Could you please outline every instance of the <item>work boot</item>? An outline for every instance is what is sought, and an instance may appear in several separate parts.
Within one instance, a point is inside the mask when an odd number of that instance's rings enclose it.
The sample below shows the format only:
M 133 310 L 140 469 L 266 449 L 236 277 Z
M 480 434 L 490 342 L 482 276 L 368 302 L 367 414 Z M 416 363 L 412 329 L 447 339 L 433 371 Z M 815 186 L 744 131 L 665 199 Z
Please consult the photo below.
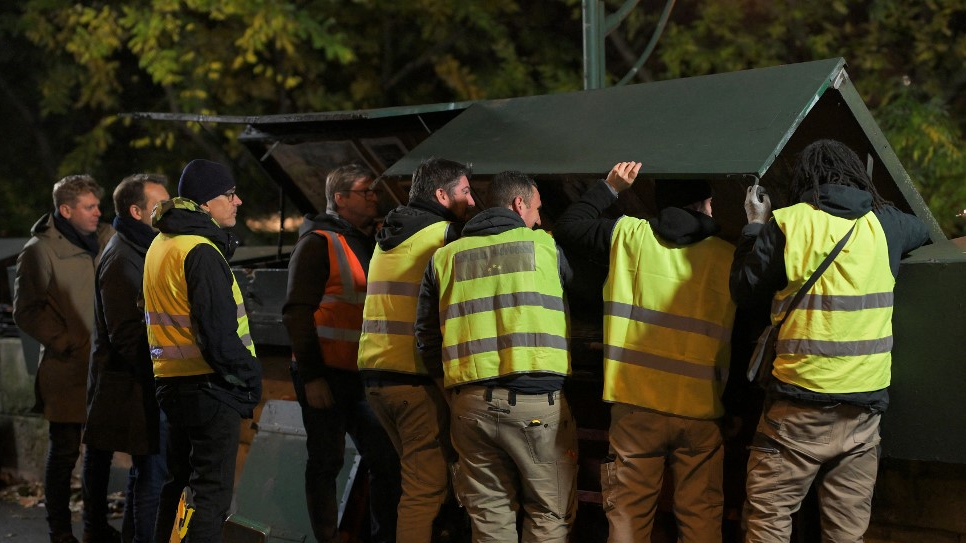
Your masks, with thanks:
M 122 540 L 120 532 L 111 526 L 108 525 L 103 529 L 97 532 L 92 533 L 85 530 L 83 537 L 83 543 L 122 543 Z M 76 539 L 73 539 L 74 543 L 76 543 Z
M 51 543 L 79 543 L 77 539 L 73 535 L 71 532 L 63 532 L 59 533 L 50 533 L 50 539 Z

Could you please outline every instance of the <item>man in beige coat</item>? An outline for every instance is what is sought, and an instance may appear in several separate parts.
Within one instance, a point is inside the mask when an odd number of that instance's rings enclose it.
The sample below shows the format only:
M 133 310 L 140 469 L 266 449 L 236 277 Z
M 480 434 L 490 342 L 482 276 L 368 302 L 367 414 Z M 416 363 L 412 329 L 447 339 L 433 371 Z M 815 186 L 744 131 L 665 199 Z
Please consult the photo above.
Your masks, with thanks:
M 100 214 L 99 204 L 104 190 L 88 175 L 74 175 L 63 178 L 53 186 L 54 212 L 43 216 L 32 228 L 31 237 L 18 257 L 14 298 L 14 320 L 21 330 L 37 340 L 42 346 L 40 363 L 35 387 L 36 401 L 35 410 L 43 413 L 49 424 L 49 442 L 45 470 L 45 485 L 47 517 L 52 543 L 77 543 L 72 533 L 69 505 L 71 475 L 79 453 L 82 428 L 86 418 L 86 386 L 92 334 L 95 273 L 102 249 L 113 234 L 113 228 L 99 222 Z M 111 535 L 84 533 L 87 540 L 112 541 Z M 97 519 L 103 531 L 108 531 L 106 519 Z

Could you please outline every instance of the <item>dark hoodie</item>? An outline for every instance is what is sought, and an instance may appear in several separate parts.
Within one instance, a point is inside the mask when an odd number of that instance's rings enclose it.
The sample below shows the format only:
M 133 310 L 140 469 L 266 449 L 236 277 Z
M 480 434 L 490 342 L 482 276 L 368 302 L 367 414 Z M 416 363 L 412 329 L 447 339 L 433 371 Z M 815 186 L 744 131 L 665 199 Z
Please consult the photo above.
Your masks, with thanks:
M 204 359 L 220 378 L 212 382 L 214 386 L 204 389 L 214 396 L 237 410 L 243 418 L 251 418 L 261 395 L 261 367 L 258 361 L 244 345 L 237 334 L 237 308 L 232 292 L 233 274 L 227 262 L 238 244 L 232 233 L 219 227 L 208 214 L 202 211 L 192 202 L 181 200 L 193 209 L 174 207 L 172 203 L 182 199 L 174 199 L 157 208 L 154 224 L 162 233 L 173 235 L 199 235 L 209 240 L 215 245 L 199 244 L 185 256 L 184 267 L 188 301 L 191 308 L 191 323 Z M 163 397 L 168 391 L 169 381 L 158 379 L 158 397 Z
M 559 244 L 572 254 L 582 254 L 599 264 L 605 266 L 609 265 L 613 231 L 617 220 L 600 218 L 601 214 L 617 200 L 617 194 L 602 180 L 588 190 L 581 199 L 568 207 L 555 224 L 554 235 Z M 700 212 L 676 207 L 667 207 L 660 211 L 657 217 L 648 221 L 653 230 L 661 239 L 677 245 L 690 245 L 718 233 L 720 228 L 712 218 Z
M 451 223 L 447 230 L 444 243 L 447 244 L 459 238 L 463 225 L 451 211 L 437 202 L 428 202 L 420 200 L 413 200 L 409 205 L 397 207 L 387 215 L 382 228 L 376 235 L 376 240 L 382 251 L 388 251 L 409 239 L 412 235 L 433 224 L 443 221 L 450 221 Z
M 300 236 L 290 260 L 286 301 L 282 310 L 284 323 L 289 335 L 300 378 L 305 382 L 324 377 L 327 371 L 339 371 L 326 368 L 314 322 L 314 314 L 324 294 L 330 271 L 327 238 L 311 233 L 316 230 L 328 231 L 343 235 L 347 241 L 349 248 L 359 261 L 366 274 L 375 246 L 373 237 L 357 229 L 351 224 L 337 215 L 329 214 L 320 214 L 313 217 L 306 216 L 299 232 Z
M 421 286 L 418 304 L 416 326 L 417 344 L 428 372 L 433 377 L 439 379 L 443 378 L 442 355 L 442 338 L 439 315 L 439 288 L 432 259 L 428 264 Z M 521 394 L 538 394 L 552 392 L 562 389 L 564 376 L 554 374 L 524 373 L 472 383 L 479 386 L 494 386 L 509 389 Z M 493 236 L 515 228 L 526 228 L 526 224 L 519 215 L 507 208 L 491 208 L 484 211 L 465 224 L 462 237 L 479 236 Z M 558 246 L 558 273 L 563 287 L 573 281 L 573 273 L 563 253 Z
M 784 260 L 785 236 L 774 219 L 765 224 L 751 223 L 745 226 L 736 248 L 731 274 L 731 295 L 739 307 L 768 307 L 775 293 L 785 288 L 788 284 Z M 856 219 L 872 211 L 880 222 L 886 237 L 891 273 L 897 278 L 901 256 L 929 241 L 928 229 L 922 221 L 913 215 L 906 214 L 889 205 L 873 211 L 871 194 L 860 189 L 837 185 L 821 185 L 819 189 L 819 209 L 834 216 L 849 219 Z M 825 403 L 844 402 L 871 408 L 877 411 L 884 411 L 888 405 L 887 389 L 865 393 L 839 394 L 820 394 L 773 379 L 769 392 L 794 398 Z M 803 194 L 802 201 L 814 202 L 814 193 L 810 191 Z

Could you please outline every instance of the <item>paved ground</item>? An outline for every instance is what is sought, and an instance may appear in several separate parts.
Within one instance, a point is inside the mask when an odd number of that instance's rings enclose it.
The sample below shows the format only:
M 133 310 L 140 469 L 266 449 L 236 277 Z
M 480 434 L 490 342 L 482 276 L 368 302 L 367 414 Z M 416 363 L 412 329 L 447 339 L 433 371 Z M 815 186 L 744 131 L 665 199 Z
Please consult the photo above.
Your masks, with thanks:
M 38 494 L 39 490 L 34 487 L 18 486 L 12 486 L 0 490 L 0 543 L 45 543 L 49 542 L 46 519 L 46 511 Z M 72 509 L 76 509 L 73 514 L 73 533 L 79 540 L 82 536 L 83 530 L 79 509 L 79 504 L 72 503 Z M 115 528 L 120 529 L 121 519 L 119 513 L 109 521 Z

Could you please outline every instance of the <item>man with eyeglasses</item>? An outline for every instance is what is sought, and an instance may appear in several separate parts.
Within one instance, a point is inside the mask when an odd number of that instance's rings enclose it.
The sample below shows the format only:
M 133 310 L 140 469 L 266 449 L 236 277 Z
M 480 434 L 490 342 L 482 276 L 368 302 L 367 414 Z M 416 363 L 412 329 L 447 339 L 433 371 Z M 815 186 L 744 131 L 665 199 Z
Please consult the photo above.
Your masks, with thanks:
M 179 197 L 158 204 L 152 216 L 153 225 L 160 230 L 146 253 L 143 286 L 147 335 L 157 387 L 157 398 L 166 419 L 168 478 L 162 488 L 154 541 L 168 541 L 183 488 L 193 495 L 195 510 L 187 529 L 188 542 L 221 541 L 221 529 L 231 504 L 241 420 L 251 418 L 261 395 L 261 367 L 257 360 L 241 292 L 228 263 L 238 241 L 229 229 L 235 225 L 237 209 L 243 202 L 235 192 L 235 183 L 227 166 L 206 160 L 193 160 L 183 170 L 179 184 Z
M 399 460 L 389 438 L 366 401 L 357 361 L 369 263 L 375 246 L 373 235 L 378 210 L 372 175 L 360 165 L 350 164 L 331 170 L 326 179 L 327 209 L 325 213 L 306 217 L 290 261 L 286 303 L 283 308 L 283 318 L 293 349 L 292 376 L 304 423 L 308 456 L 305 474 L 306 502 L 315 538 L 321 543 L 339 542 L 336 480 L 344 462 L 345 434 L 349 434 L 369 471 L 371 543 L 392 543 L 396 541 L 396 510 L 400 493 L 400 473 Z

